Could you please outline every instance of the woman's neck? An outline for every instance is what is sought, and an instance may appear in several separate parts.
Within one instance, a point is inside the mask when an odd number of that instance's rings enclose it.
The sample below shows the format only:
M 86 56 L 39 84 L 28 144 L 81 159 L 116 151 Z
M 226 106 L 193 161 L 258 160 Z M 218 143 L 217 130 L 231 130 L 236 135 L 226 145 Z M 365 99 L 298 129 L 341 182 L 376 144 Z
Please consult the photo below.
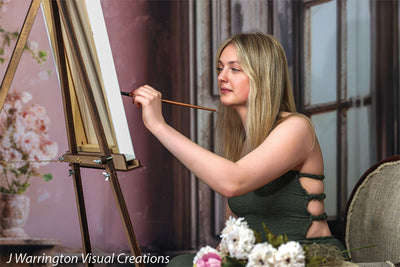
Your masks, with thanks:
M 239 116 L 241 120 L 243 126 L 246 130 L 246 123 L 248 108 L 246 107 L 234 107 L 234 108 Z

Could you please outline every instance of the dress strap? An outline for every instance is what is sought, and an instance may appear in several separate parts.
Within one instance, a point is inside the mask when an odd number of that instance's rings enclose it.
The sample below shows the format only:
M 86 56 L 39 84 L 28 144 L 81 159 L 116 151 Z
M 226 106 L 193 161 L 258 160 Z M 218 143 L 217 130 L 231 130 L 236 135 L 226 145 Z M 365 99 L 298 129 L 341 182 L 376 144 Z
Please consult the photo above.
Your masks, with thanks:
M 324 193 L 320 193 L 322 194 L 310 194 L 307 196 L 307 200 L 324 200 L 326 198 L 326 194 Z
M 327 219 L 327 215 L 328 214 L 324 213 L 320 215 L 310 215 L 312 221 L 318 221 L 325 220 Z
M 326 177 L 323 175 L 318 175 L 305 173 L 301 173 L 297 171 L 297 174 L 298 178 L 304 177 L 309 178 L 320 180 L 322 180 Z

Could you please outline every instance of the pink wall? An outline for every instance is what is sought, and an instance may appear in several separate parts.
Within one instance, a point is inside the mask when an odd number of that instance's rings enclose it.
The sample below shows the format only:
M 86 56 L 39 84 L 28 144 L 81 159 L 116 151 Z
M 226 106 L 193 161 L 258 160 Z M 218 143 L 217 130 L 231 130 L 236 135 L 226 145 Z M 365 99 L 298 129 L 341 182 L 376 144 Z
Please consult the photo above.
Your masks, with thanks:
M 144 167 L 128 172 L 118 172 L 119 179 L 140 246 L 154 245 L 167 248 L 173 244 L 172 235 L 172 177 L 171 156 L 143 126 L 140 111 L 130 103 L 130 99 L 124 98 L 124 104 L 136 154 Z M 146 1 L 130 0 L 103 0 L 102 3 L 109 34 L 121 90 L 129 90 L 144 83 L 160 85 L 171 88 L 169 75 L 164 68 L 168 62 L 168 51 L 162 47 L 170 45 L 169 34 L 169 20 L 168 4 L 164 2 L 163 17 L 152 15 L 150 4 Z M 32 185 L 27 192 L 31 199 L 31 208 L 26 230 L 31 237 L 44 237 L 60 239 L 62 246 L 74 248 L 82 247 L 72 178 L 68 176 L 68 163 L 51 163 L 41 169 L 43 173 L 52 172 L 54 179 L 47 183 L 35 177 L 31 181 Z M 120 251 L 129 249 L 121 221 L 108 182 L 104 181 L 102 170 L 82 169 L 82 175 L 92 247 L 110 251 Z M 54 69 L 54 64 L 51 56 L 44 65 L 39 65 L 25 53 L 20 64 L 11 89 L 25 90 L 32 93 L 34 102 L 45 106 L 51 120 L 49 135 L 58 144 L 60 156 L 68 150 L 60 89 Z M 1 15 L 0 25 L 10 30 L 17 30 L 21 25 L 30 0 L 13 1 L 7 5 L 7 11 Z M 51 54 L 42 14 L 39 12 L 29 39 L 38 43 L 41 49 Z M 49 76 L 45 74 L 46 70 L 53 70 L 53 74 Z M 0 68 L 2 76 L 5 70 L 5 63 Z

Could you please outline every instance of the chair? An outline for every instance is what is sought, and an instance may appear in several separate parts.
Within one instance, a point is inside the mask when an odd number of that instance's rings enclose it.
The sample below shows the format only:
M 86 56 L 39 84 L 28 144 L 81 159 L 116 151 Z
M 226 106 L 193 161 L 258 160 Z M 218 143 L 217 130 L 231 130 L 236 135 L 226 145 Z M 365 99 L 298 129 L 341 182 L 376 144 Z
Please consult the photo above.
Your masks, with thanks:
M 398 155 L 384 160 L 371 167 L 360 179 L 354 189 L 349 199 L 348 203 L 345 226 L 345 241 L 348 249 L 357 248 L 369 245 L 377 245 L 375 247 L 367 248 L 349 252 L 353 262 L 383 262 L 390 261 L 394 263 L 400 262 L 400 155 Z

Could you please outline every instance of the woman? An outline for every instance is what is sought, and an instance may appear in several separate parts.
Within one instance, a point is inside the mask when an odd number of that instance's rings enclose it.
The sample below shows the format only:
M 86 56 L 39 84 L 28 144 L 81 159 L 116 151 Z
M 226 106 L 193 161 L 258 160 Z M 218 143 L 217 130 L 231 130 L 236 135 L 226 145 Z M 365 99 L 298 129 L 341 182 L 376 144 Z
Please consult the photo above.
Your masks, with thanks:
M 291 90 L 285 53 L 279 42 L 272 36 L 260 33 L 237 34 L 222 44 L 217 55 L 218 84 L 221 106 L 218 114 L 217 131 L 222 156 L 217 155 L 197 145 L 166 124 L 161 114 L 161 94 L 146 84 L 133 92 L 133 102 L 142 107 L 142 116 L 145 125 L 163 145 L 200 179 L 209 185 L 215 191 L 228 198 L 229 207 L 228 212 L 240 217 L 244 217 L 251 228 L 261 233 L 263 221 L 275 235 L 286 234 L 290 240 L 333 244 L 343 249 L 343 245 L 333 237 L 329 229 L 324 211 L 323 161 L 320 147 L 311 122 L 304 116 L 296 113 L 293 95 Z M 178 257 L 172 261 L 175 266 L 191 266 L 193 257 Z

